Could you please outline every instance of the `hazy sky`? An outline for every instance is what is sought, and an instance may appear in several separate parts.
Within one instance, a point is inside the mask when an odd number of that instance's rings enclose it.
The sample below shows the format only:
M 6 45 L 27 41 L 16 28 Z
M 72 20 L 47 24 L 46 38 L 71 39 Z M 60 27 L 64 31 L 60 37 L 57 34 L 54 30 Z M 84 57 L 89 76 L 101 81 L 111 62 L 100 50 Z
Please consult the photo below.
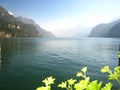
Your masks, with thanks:
M 79 25 L 89 26 L 93 26 L 99 23 L 105 23 L 111 21 L 113 18 L 118 17 L 120 16 L 120 0 L 0 0 L 0 5 L 1 5 L 10 11 L 14 13 L 15 16 L 22 16 L 27 17 L 33 19 L 43 28 L 47 30 L 52 31 L 55 33 L 59 32 L 61 30 L 70 29 L 74 28 Z

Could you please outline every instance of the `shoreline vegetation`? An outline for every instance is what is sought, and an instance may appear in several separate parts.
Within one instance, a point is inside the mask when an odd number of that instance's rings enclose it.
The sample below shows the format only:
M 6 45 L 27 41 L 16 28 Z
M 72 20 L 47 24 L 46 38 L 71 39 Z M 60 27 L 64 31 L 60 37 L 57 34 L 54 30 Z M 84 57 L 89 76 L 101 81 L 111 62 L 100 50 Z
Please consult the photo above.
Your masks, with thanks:
M 58 85 L 59 88 L 69 90 L 112 90 L 113 86 L 114 87 L 112 83 L 113 82 L 110 82 L 106 83 L 103 87 L 103 81 L 100 81 L 100 82 L 97 80 L 95 80 L 91 81 L 89 76 L 87 76 L 87 67 L 83 67 L 80 72 L 77 73 L 76 76 L 81 78 L 81 77 L 84 79 L 77 80 L 72 78 L 59 84 Z M 99 71 L 102 73 L 108 73 L 108 80 L 113 80 L 117 81 L 118 84 L 120 84 L 120 66 L 116 66 L 114 69 L 114 71 L 113 71 L 108 67 L 110 66 L 105 66 Z M 51 75 L 50 77 L 48 77 L 42 81 L 45 85 L 46 86 L 41 86 L 36 89 L 37 90 L 52 90 L 52 84 L 54 84 L 55 78 L 54 79 Z M 119 90 L 120 90 L 120 88 L 118 89 Z

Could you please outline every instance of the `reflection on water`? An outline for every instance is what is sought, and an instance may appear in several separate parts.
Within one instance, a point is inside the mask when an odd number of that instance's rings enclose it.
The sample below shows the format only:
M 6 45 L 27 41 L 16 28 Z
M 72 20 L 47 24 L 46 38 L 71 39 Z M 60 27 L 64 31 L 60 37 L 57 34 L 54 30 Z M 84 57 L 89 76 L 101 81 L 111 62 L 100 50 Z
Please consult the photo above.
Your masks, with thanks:
M 0 42 L 0 70 L 1 70 L 5 67 L 10 65 L 11 61 L 12 60 L 8 58 L 11 58 L 9 57 L 15 54 L 17 50 L 20 50 L 19 40 L 16 41 L 18 42 L 16 42 L 9 40 L 5 39 L 1 39 Z

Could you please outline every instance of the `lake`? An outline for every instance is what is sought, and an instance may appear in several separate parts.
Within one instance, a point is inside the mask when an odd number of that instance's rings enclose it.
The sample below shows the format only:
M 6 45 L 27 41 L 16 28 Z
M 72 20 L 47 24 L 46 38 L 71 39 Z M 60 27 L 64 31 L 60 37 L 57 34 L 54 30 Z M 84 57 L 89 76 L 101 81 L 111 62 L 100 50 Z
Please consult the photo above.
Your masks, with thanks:
M 93 80 L 98 79 L 99 81 L 103 80 L 105 83 L 108 82 L 107 78 L 107 74 L 102 74 L 99 72 L 101 68 L 105 65 L 109 65 L 111 69 L 118 65 L 118 54 L 120 39 L 108 38 L 82 38 L 78 39 L 58 38 L 54 39 L 36 38 L 20 38 L 16 39 L 1 39 L 0 42 L 1 51 L 1 55 L 0 72 L 0 90 L 34 90 L 38 87 L 43 85 L 42 82 L 43 79 L 49 76 L 52 76 L 56 78 L 55 85 L 53 85 L 53 89 L 51 90 L 59 90 L 57 89 L 56 88 L 56 84 L 61 83 L 61 81 L 64 81 L 71 78 L 75 78 L 77 72 L 79 72 L 81 68 L 87 66 L 88 70 L 87 75 L 91 76 L 92 81 Z M 120 87 L 116 82 L 113 82 L 114 86 L 114 90 L 118 90 L 116 89 Z

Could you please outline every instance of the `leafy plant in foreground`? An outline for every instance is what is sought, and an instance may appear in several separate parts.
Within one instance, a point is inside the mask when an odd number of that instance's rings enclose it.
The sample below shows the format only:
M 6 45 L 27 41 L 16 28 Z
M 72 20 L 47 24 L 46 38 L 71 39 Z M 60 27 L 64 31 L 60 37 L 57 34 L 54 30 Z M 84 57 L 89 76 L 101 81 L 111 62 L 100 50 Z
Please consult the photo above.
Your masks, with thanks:
M 49 78 L 48 76 L 45 80 L 41 81 L 46 85 L 44 86 L 39 87 L 35 90 L 51 90 L 51 85 L 55 83 L 54 82 L 55 78 L 54 79 L 51 75 Z
M 112 88 L 112 83 L 108 82 L 110 83 L 105 84 L 105 86 L 102 85 L 103 82 L 102 81 L 100 82 L 97 80 L 90 81 L 90 77 L 86 75 L 87 69 L 87 67 L 83 67 L 80 72 L 79 71 L 76 75 L 77 77 L 81 77 L 84 79 L 77 80 L 72 78 L 67 80 L 67 81 L 62 82 L 57 86 L 60 88 L 68 90 L 111 90 Z M 114 68 L 114 72 L 112 72 L 109 68 L 109 66 L 104 66 L 101 70 L 102 73 L 106 73 L 105 72 L 109 73 L 108 79 L 111 80 L 116 80 L 120 85 L 120 66 Z M 44 86 L 39 87 L 35 90 L 51 90 L 51 85 L 55 83 L 54 82 L 55 78 L 54 79 L 51 75 L 51 77 L 49 77 L 44 80 L 43 79 L 43 83 L 46 85 Z
M 68 90 L 111 90 L 112 86 L 112 84 L 110 83 L 106 84 L 103 88 L 102 86 L 102 82 L 98 82 L 98 80 L 90 81 L 90 76 L 89 78 L 86 74 L 87 70 L 87 67 L 83 67 L 80 72 L 78 72 L 76 76 L 78 77 L 82 77 L 83 79 L 82 80 L 70 79 L 66 81 L 61 83 L 61 84 L 58 85 L 58 87 L 67 89 Z M 70 85 L 69 80 L 72 80 L 73 83 L 71 84 Z
M 109 66 L 104 66 L 100 71 L 103 73 L 107 72 L 109 74 L 108 77 L 109 80 L 116 80 L 120 85 L 120 66 L 115 67 L 113 73 L 112 70 L 110 70 Z

